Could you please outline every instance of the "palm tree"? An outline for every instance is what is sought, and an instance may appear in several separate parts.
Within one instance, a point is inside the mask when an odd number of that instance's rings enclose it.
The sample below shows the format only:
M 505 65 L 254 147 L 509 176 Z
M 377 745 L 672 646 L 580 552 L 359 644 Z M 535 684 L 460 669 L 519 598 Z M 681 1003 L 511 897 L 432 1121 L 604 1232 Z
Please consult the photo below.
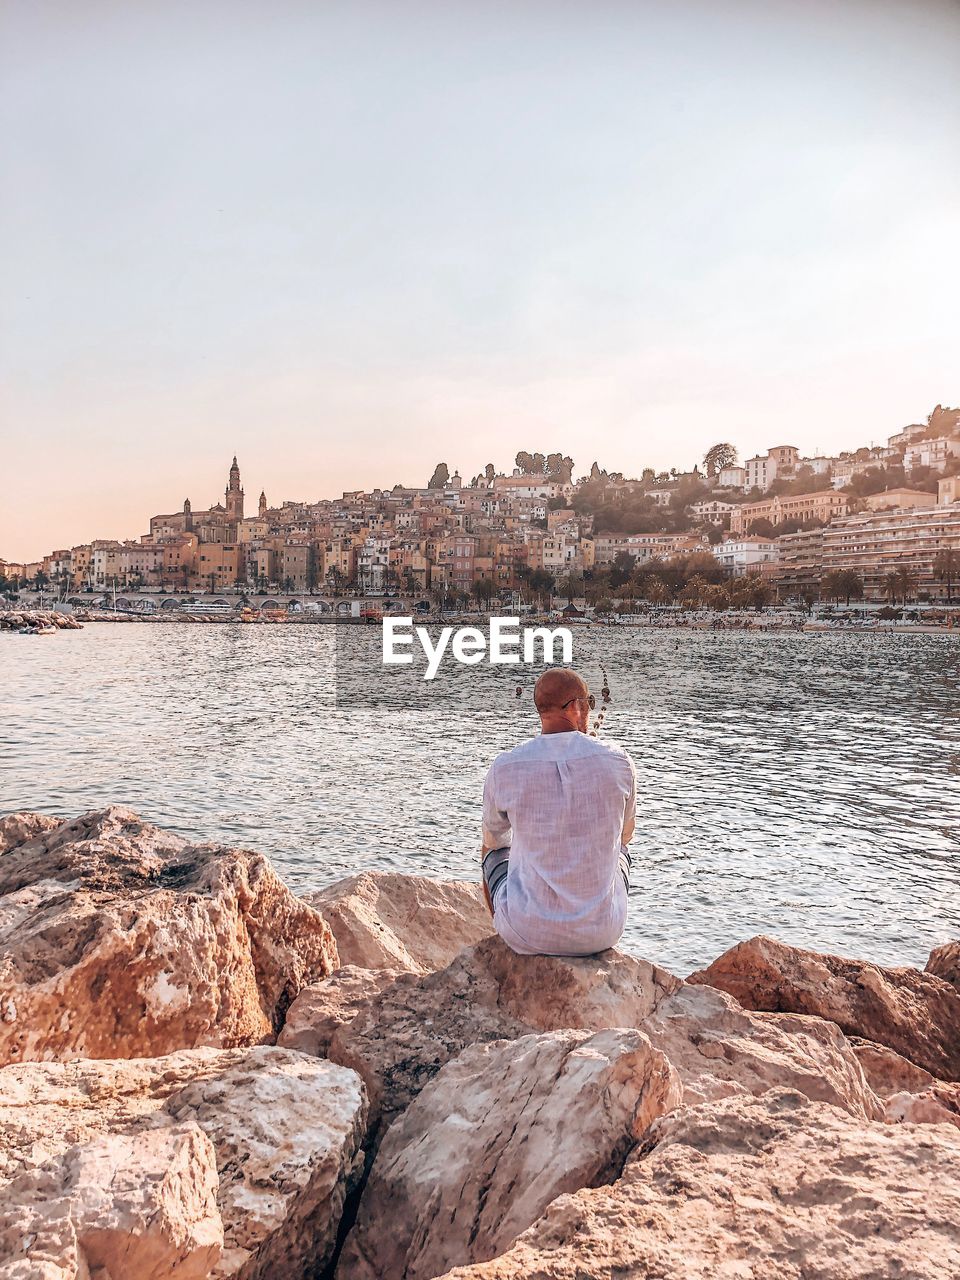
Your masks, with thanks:
M 945 548 L 937 553 L 933 566 L 933 573 L 939 581 L 946 584 L 947 604 L 952 603 L 952 588 L 954 580 L 960 568 L 960 557 L 954 548 Z
M 882 584 L 883 593 L 890 602 L 895 605 L 900 588 L 900 581 L 897 573 L 891 572 L 884 576 Z
M 563 578 L 558 585 L 558 592 L 567 599 L 568 603 L 572 604 L 574 597 L 583 594 L 584 586 L 584 581 L 582 576 L 574 573 L 570 573 Z
M 905 605 L 909 598 L 914 592 L 918 584 L 918 576 L 916 572 L 905 564 L 898 567 L 896 571 L 896 576 L 902 596 Z
M 864 581 L 861 575 L 852 569 L 844 569 L 839 572 L 838 579 L 841 592 L 845 597 L 845 601 L 848 607 L 852 599 L 862 599 L 864 592 Z
M 672 594 L 668 586 L 659 575 L 651 574 L 648 578 L 644 590 L 644 596 L 651 603 L 655 605 L 669 603 L 672 599 Z
M 834 600 L 837 604 L 843 592 L 842 572 L 838 571 L 830 571 L 824 575 L 821 581 L 821 593 L 824 597 Z

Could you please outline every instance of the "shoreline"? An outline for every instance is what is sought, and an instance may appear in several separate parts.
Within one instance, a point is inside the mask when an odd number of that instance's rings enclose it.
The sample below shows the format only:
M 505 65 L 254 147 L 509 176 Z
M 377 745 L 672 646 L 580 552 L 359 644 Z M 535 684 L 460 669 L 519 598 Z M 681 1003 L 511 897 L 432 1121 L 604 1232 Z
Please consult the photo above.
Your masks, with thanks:
M 607 620 L 576 620 L 576 630 L 690 631 L 716 633 L 742 631 L 760 634 L 839 634 L 960 635 L 960 625 L 883 619 L 874 621 L 839 614 L 834 618 L 798 619 L 793 610 L 769 610 L 747 615 L 662 615 L 623 617 Z M 15 609 L 0 611 L 0 632 L 18 632 L 23 628 L 45 627 L 60 630 L 77 630 L 89 623 L 133 624 L 185 624 L 255 626 L 377 626 L 380 619 L 322 614 L 311 611 L 296 611 L 283 616 L 249 618 L 218 613 L 148 612 L 75 610 L 72 614 L 57 610 Z M 430 625 L 476 625 L 492 615 L 452 614 L 418 616 L 418 623 Z M 569 621 L 558 615 L 528 614 L 523 619 L 534 626 L 563 625 Z

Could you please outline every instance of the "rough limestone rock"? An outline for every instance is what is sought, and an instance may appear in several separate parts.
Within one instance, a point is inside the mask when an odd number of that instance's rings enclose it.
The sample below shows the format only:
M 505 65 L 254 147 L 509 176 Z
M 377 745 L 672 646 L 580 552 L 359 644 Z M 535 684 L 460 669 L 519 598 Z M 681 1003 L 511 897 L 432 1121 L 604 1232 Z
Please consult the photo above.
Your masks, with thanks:
M 686 984 L 661 1002 L 642 1028 L 676 1068 L 684 1085 L 684 1100 L 689 1106 L 739 1093 L 760 1094 L 774 1087 L 795 1089 L 813 1100 L 832 1103 L 863 1119 L 880 1119 L 885 1107 L 867 1082 L 853 1047 L 835 1024 L 817 1018 L 745 1012 L 732 997 L 709 987 Z
M 668 1115 L 654 1127 L 655 1148 L 643 1158 L 630 1161 L 622 1178 L 611 1186 L 559 1197 L 509 1251 L 492 1261 L 448 1271 L 444 1280 L 678 1280 L 939 1280 L 960 1276 L 960 1135 L 945 1126 L 895 1127 L 856 1120 L 838 1109 L 790 1091 L 771 1091 L 759 1098 L 733 1098 Z
M 655 966 L 613 950 L 584 959 L 517 955 L 495 936 L 461 953 L 445 970 L 424 975 L 404 973 L 361 1006 L 354 1019 L 337 1029 L 329 1043 L 329 1058 L 358 1070 L 369 1091 L 372 1118 L 388 1126 L 440 1069 L 471 1043 L 518 1038 L 531 1032 L 564 1029 L 596 1030 L 641 1026 L 664 997 L 681 987 L 680 980 Z
M 337 964 L 336 945 L 323 917 L 291 894 L 261 855 L 209 845 L 194 845 L 145 823 L 129 810 L 113 807 L 41 831 L 0 856 L 0 1063 L 42 1059 L 150 1056 L 197 1045 L 230 1046 L 272 1041 L 293 998 L 303 986 L 326 976 Z
M 960 942 L 954 941 L 935 948 L 931 951 L 925 971 L 950 983 L 960 990 Z
M 0 818 L 0 856 L 34 838 L 54 829 L 62 823 L 62 819 L 36 813 L 22 811 L 10 814 Z
M 690 982 L 708 984 L 730 993 L 747 1009 L 808 1014 L 834 1021 L 845 1033 L 886 1045 L 943 1080 L 960 1080 L 960 992 L 941 977 L 909 968 L 884 968 L 866 962 L 807 951 L 761 936 L 733 947 L 701 972 L 691 975 Z
M 642 1029 L 678 1069 L 688 1103 L 712 1100 L 737 1092 L 760 1093 L 772 1087 L 794 1087 L 814 1099 L 834 1103 L 865 1119 L 882 1117 L 883 1105 L 867 1084 L 854 1052 L 836 1025 L 818 1019 L 747 1012 L 726 994 L 701 986 L 690 986 L 647 963 L 614 951 L 583 959 L 518 956 L 494 937 L 461 954 L 447 969 L 428 975 L 400 974 L 368 999 L 353 981 L 339 988 L 335 976 L 317 988 L 317 1042 L 330 1057 L 359 1071 L 371 1093 L 372 1116 L 388 1127 L 443 1065 L 469 1045 L 569 1027 L 585 1030 L 625 1027 Z M 306 1001 L 294 1024 L 298 1045 L 310 1048 L 309 1007 Z
M 345 1199 L 360 1174 L 367 1105 L 358 1076 L 330 1062 L 275 1047 L 260 1046 L 248 1049 L 183 1051 L 155 1059 L 94 1060 L 9 1066 L 0 1072 L 0 1201 L 7 1205 L 25 1179 L 47 1180 L 51 1186 L 66 1185 L 79 1153 L 119 1143 L 130 1173 L 126 1180 L 136 1203 L 136 1170 L 142 1145 L 148 1156 L 157 1131 L 179 1134 L 195 1126 L 213 1153 L 213 1191 L 224 1255 L 210 1274 L 253 1280 L 305 1280 L 319 1272 L 332 1253 Z M 109 1213 L 113 1183 L 104 1177 L 102 1210 Z M 118 1280 L 142 1274 L 122 1270 L 111 1274 Z
M 277 1043 L 282 1046 L 318 1056 L 327 1056 L 331 1040 L 338 1029 L 352 1021 L 366 1004 L 394 982 L 403 971 L 394 969 L 368 969 L 346 964 L 322 982 L 304 988 L 291 1005 Z
M 204 1280 L 214 1272 L 221 1255 L 223 1228 L 216 1200 L 217 1173 L 212 1143 L 196 1124 L 172 1126 L 136 1136 L 114 1135 L 69 1148 L 57 1162 L 25 1172 L 4 1187 L 0 1207 L 0 1280 L 89 1280 L 91 1274 L 113 1280 Z
M 516 1041 L 473 1045 L 444 1067 L 389 1130 L 373 1166 L 354 1229 L 348 1237 L 338 1270 L 339 1280 L 428 1280 L 457 1263 L 486 1260 L 503 1251 L 562 1193 L 613 1181 L 620 1173 L 627 1154 L 656 1118 L 678 1105 L 683 1091 L 674 1069 L 640 1031 L 612 1030 L 597 1033 L 562 1031 L 526 1036 Z
M 931 1074 L 888 1047 L 852 1035 L 848 1041 L 859 1062 L 869 1085 L 882 1100 L 900 1092 L 919 1093 L 930 1087 L 935 1079 Z
M 427 877 L 383 872 L 365 872 L 339 881 L 321 891 L 305 895 L 305 900 L 328 920 L 336 940 L 341 964 L 373 969 L 381 968 L 425 972 L 446 967 L 462 949 L 493 935 L 492 923 L 479 883 L 433 880 Z
M 884 1119 L 889 1123 L 948 1123 L 960 1128 L 960 1084 L 942 1082 L 889 1048 L 851 1036 L 850 1043 L 860 1063 L 868 1083 L 884 1104 Z

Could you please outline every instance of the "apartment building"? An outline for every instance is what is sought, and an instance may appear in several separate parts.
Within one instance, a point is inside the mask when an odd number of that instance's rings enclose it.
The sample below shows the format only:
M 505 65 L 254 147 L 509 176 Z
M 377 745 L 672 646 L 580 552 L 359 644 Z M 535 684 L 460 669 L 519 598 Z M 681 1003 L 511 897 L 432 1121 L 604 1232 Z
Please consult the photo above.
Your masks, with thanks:
M 775 573 L 778 564 L 779 550 L 775 540 L 757 535 L 727 539 L 713 548 L 713 553 L 727 574 L 734 577 L 756 574 L 771 576 Z
M 960 503 L 951 505 L 878 512 L 863 512 L 838 520 L 823 530 L 823 572 L 852 568 L 863 577 L 866 598 L 880 601 L 885 595 L 885 579 L 900 568 L 906 568 L 914 577 L 918 594 L 940 599 L 946 595 L 945 585 L 936 577 L 935 564 L 940 552 L 950 549 L 960 557 Z
M 823 572 L 823 550 L 824 528 L 814 528 L 778 536 L 778 562 L 774 577 L 782 600 L 807 594 L 817 597 Z
M 799 460 L 799 450 L 793 446 L 782 445 L 770 448 L 765 456 L 758 455 L 745 462 L 745 488 L 749 490 L 755 487 L 766 490 L 779 475 L 791 474 L 796 467 Z
M 635 534 L 602 534 L 584 542 L 590 542 L 590 552 L 585 555 L 585 565 L 589 568 L 588 559 L 601 568 L 612 565 L 618 554 L 624 552 L 633 557 L 635 563 L 640 564 L 655 559 L 666 559 L 672 556 L 710 549 L 709 543 L 700 535 L 653 533 Z
M 738 504 L 715 500 L 710 500 L 693 504 L 690 508 L 691 514 L 698 520 L 722 527 L 729 524 L 730 519 Z
M 920 440 L 908 445 L 904 450 L 903 461 L 905 469 L 909 470 L 915 467 L 928 467 L 941 472 L 951 458 L 960 456 L 960 438 L 950 437 L 939 437 L 939 438 Z

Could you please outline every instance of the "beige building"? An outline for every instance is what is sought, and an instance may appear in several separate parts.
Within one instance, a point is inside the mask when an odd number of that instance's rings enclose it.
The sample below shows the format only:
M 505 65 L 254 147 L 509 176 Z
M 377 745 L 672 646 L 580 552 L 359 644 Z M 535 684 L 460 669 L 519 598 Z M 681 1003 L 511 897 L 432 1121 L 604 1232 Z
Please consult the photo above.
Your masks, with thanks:
M 282 548 L 279 559 L 279 581 L 283 590 L 304 593 L 312 590 L 317 580 L 315 555 L 314 548 L 308 543 L 286 543 Z
M 780 495 L 753 503 L 742 504 L 731 514 L 730 529 L 731 535 L 738 535 L 746 532 L 754 521 L 764 519 L 776 526 L 792 520 L 807 522 L 815 520 L 825 523 L 846 515 L 849 508 L 849 496 L 831 489 L 803 495 Z
M 870 495 L 863 500 L 867 510 L 874 511 L 905 509 L 928 508 L 937 505 L 937 495 L 930 492 L 910 489 L 901 487 Z
M 823 573 L 823 552 L 824 528 L 815 528 L 782 535 L 778 538 L 778 560 L 775 577 L 781 599 L 808 594 L 814 597 L 818 596 L 820 583 Z
M 197 562 L 197 577 L 199 586 L 211 592 L 223 591 L 233 587 L 244 580 L 244 563 L 241 549 L 237 543 L 201 542 Z
M 92 554 L 91 544 L 81 544 L 71 548 L 71 561 L 72 589 L 76 591 L 84 589 L 88 586 L 91 572 Z
M 660 533 L 634 534 L 599 534 L 592 538 L 590 556 L 584 555 L 584 567 L 590 567 L 589 558 L 596 567 L 609 567 L 621 551 L 634 558 L 635 563 L 640 564 L 655 559 L 664 559 L 697 551 L 710 550 L 708 541 L 699 535 Z

